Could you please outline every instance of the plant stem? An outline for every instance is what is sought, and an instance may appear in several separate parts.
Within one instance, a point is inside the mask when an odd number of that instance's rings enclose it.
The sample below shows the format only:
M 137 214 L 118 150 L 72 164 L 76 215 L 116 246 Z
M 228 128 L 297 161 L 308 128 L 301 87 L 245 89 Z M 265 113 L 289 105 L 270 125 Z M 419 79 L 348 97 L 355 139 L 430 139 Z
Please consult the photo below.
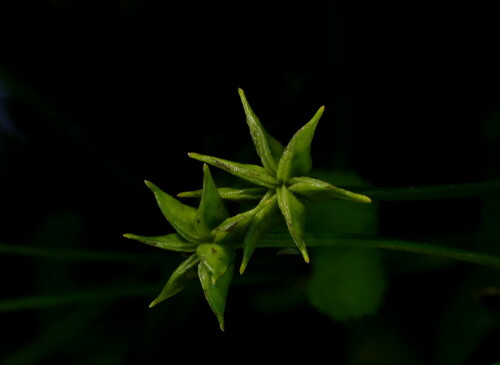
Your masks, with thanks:
M 4 244 L 0 244 L 0 254 L 5 254 L 27 256 L 31 256 L 39 258 L 76 261 L 104 262 L 105 263 L 127 263 L 132 264 L 147 261 L 160 261 L 162 257 L 155 254 L 137 254 L 122 252 L 115 252 L 91 250 L 67 250 L 56 248 L 46 248 L 34 247 L 26 245 Z
M 496 268 L 500 268 L 500 257 L 489 254 L 417 242 L 373 236 L 350 234 L 332 234 L 318 235 L 306 234 L 305 239 L 308 247 L 340 247 L 377 248 L 437 256 Z M 161 262 L 166 256 L 154 254 L 142 255 L 119 252 L 106 252 L 78 250 L 68 250 L 44 249 L 22 246 L 0 244 L 0 253 L 32 256 L 37 258 L 100 262 L 110 262 L 134 264 L 141 264 L 155 262 Z M 258 247 L 279 248 L 295 248 L 295 242 L 286 234 L 270 234 L 260 243 Z M 240 244 L 234 248 L 243 248 Z
M 346 189 L 368 196 L 375 201 L 398 201 L 421 200 L 455 199 L 462 198 L 487 198 L 491 196 L 498 196 L 500 193 L 500 181 L 485 181 L 487 182 L 468 183 L 430 186 L 402 187 L 387 187 L 381 188 L 359 187 L 347 187 Z
M 373 248 L 393 250 L 434 256 L 462 261 L 500 269 L 500 257 L 489 254 L 453 248 L 395 239 L 377 237 L 360 235 L 343 235 L 306 235 L 305 239 L 308 247 L 342 247 Z M 289 247 L 294 247 L 294 242 L 283 235 L 277 234 L 273 235 L 268 235 L 259 245 L 259 247 L 274 247 L 278 248 Z
M 0 301 L 0 312 L 5 312 L 52 307 L 66 305 L 91 302 L 113 300 L 122 298 L 137 297 L 152 295 L 159 289 L 159 285 L 147 284 L 142 284 L 138 285 L 131 285 L 124 287 L 110 287 L 84 290 L 73 292 L 56 294 L 52 294 L 5 299 Z

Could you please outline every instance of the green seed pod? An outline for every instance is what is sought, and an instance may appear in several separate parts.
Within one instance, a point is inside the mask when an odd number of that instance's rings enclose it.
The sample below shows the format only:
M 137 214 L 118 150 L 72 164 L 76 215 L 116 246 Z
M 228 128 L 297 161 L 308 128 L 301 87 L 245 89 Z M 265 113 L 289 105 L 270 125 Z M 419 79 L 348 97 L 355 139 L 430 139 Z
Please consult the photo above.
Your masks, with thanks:
M 310 152 L 312 139 L 317 125 L 324 111 L 324 106 L 321 106 L 311 120 L 298 131 L 295 134 L 287 145 L 279 162 L 277 172 L 277 177 L 280 182 L 286 183 L 292 176 L 299 176 L 308 173 L 312 166 L 312 160 Z
M 204 175 L 203 186 L 200 204 L 196 216 L 197 224 L 199 225 L 198 230 L 209 233 L 212 230 L 229 216 L 228 212 L 215 184 L 212 178 L 208 165 L 204 164 L 203 169 Z
M 198 243 L 194 243 L 186 241 L 183 237 L 176 233 L 166 234 L 168 235 L 158 236 L 142 236 L 131 234 L 124 234 L 123 236 L 130 239 L 133 239 L 152 246 L 167 250 L 185 252 L 192 252 L 196 251 Z
M 254 188 L 232 187 L 222 187 L 218 189 L 219 194 L 222 199 L 234 201 L 259 200 L 264 196 L 268 189 L 264 188 Z M 185 198 L 200 198 L 202 193 L 201 188 L 200 190 L 184 192 L 177 194 L 178 197 Z
M 214 285 L 218 280 L 226 271 L 233 261 L 235 257 L 235 250 L 230 246 L 222 244 L 205 243 L 198 246 L 196 252 L 200 259 L 200 265 L 205 266 L 210 273 Z
M 182 237 L 191 242 L 197 242 L 210 241 L 209 232 L 204 232 L 199 230 L 196 218 L 197 216 L 197 210 L 194 208 L 184 204 L 168 194 L 164 192 L 151 182 L 145 181 L 146 185 L 152 190 L 156 198 L 159 207 L 167 220 Z
M 246 118 L 255 147 L 264 167 L 268 172 L 270 174 L 274 176 L 276 173 L 277 167 L 277 163 L 284 149 L 283 145 L 273 137 L 265 130 L 256 114 L 252 110 L 242 89 L 238 89 L 239 94 L 241 99 L 246 116 Z
M 282 221 L 282 217 L 277 202 L 276 192 L 272 191 L 263 198 L 257 207 L 258 211 L 253 218 L 249 226 L 243 242 L 243 256 L 241 265 L 239 270 L 240 274 L 243 274 L 254 251 L 258 244 L 265 235 Z
M 292 192 L 304 197 L 313 202 L 318 201 L 322 201 L 330 199 L 341 199 L 364 203 L 371 203 L 371 199 L 364 195 L 355 193 L 335 186 L 321 180 L 305 177 L 295 177 L 290 180 L 289 190 Z
M 277 183 L 276 179 L 272 176 L 261 166 L 249 164 L 243 164 L 230 161 L 211 156 L 203 155 L 196 153 L 188 153 L 188 156 L 192 158 L 220 168 L 232 174 L 255 184 L 269 188 L 276 187 Z
M 194 253 L 181 263 L 179 267 L 174 271 L 166 284 L 160 294 L 149 306 L 150 308 L 156 305 L 166 299 L 182 291 L 189 281 L 189 280 L 195 276 L 189 275 L 193 272 L 195 265 L 201 260 L 196 253 Z
M 219 323 L 221 330 L 224 331 L 224 314 L 228 290 L 234 271 L 234 264 L 229 265 L 229 266 L 223 275 L 214 283 L 212 278 L 212 274 L 206 265 L 198 264 L 198 274 L 204 293 L 205 297 L 209 304 Z
M 306 209 L 303 203 L 283 185 L 282 187 L 277 188 L 277 199 L 279 207 L 284 217 L 288 227 L 288 229 L 293 239 L 301 253 L 306 263 L 309 263 L 309 257 L 307 251 L 305 242 L 303 237 L 304 233 L 306 214 Z

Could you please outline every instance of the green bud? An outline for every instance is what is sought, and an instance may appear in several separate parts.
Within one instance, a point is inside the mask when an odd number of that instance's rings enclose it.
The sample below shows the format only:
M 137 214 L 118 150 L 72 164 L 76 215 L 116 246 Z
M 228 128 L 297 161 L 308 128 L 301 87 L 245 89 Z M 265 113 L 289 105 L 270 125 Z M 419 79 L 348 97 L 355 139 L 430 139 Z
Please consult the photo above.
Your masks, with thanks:
M 309 263 L 309 257 L 307 251 L 305 242 L 303 237 L 304 233 L 306 214 L 306 209 L 303 203 L 283 185 L 282 187 L 277 188 L 277 199 L 279 207 L 284 217 L 288 227 L 288 229 L 293 239 L 301 253 L 306 263 Z
M 192 158 L 220 168 L 236 176 L 258 185 L 270 188 L 276 187 L 277 183 L 276 178 L 268 174 L 268 172 L 261 166 L 249 164 L 243 164 L 230 161 L 211 156 L 203 155 L 195 153 L 188 153 L 188 156 Z
M 341 199 L 364 203 L 371 203 L 371 199 L 364 195 L 355 193 L 335 186 L 321 180 L 305 177 L 295 177 L 290 180 L 289 190 L 292 192 L 304 197 L 313 202 L 318 201 L 322 201 L 330 199 Z
M 180 264 L 180 265 L 172 274 L 168 281 L 164 287 L 160 294 L 149 306 L 150 308 L 156 305 L 166 299 L 180 292 L 186 286 L 189 281 L 193 276 L 189 274 L 191 274 L 195 265 L 200 261 L 200 259 L 197 254 L 193 254 Z
M 312 166 L 312 160 L 310 150 L 312 141 L 316 127 L 324 111 L 324 106 L 321 106 L 311 120 L 298 131 L 294 135 L 286 147 L 279 161 L 277 172 L 277 177 L 280 182 L 287 182 L 291 177 L 298 176 L 308 173 Z
M 172 233 L 167 235 L 159 236 L 142 236 L 131 234 L 124 234 L 123 236 L 127 238 L 136 240 L 149 245 L 163 249 L 167 250 L 185 252 L 192 252 L 196 251 L 197 243 L 193 243 L 185 240 L 183 237 L 176 233 Z
M 235 258 L 235 250 L 230 246 L 222 244 L 205 243 L 198 246 L 196 252 L 200 259 L 200 265 L 205 266 L 210 273 L 214 285 L 220 277 L 224 274 Z

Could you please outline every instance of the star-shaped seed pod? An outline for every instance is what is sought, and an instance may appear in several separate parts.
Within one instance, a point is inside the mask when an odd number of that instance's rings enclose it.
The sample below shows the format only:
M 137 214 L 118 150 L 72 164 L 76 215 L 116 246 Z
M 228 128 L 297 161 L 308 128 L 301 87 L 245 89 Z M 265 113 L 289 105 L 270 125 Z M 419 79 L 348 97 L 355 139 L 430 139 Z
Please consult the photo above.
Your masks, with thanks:
M 226 232 L 224 239 L 220 239 L 221 234 L 224 230 L 224 226 L 230 219 L 224 203 L 212 178 L 208 166 L 204 164 L 203 169 L 204 173 L 203 186 L 200 194 L 201 200 L 197 209 L 182 203 L 175 198 L 164 192 L 151 182 L 145 181 L 146 185 L 151 189 L 155 196 L 157 203 L 166 219 L 174 228 L 177 232 L 161 236 L 141 236 L 133 234 L 124 234 L 124 237 L 136 240 L 166 250 L 185 252 L 190 254 L 172 274 L 170 278 L 159 295 L 149 306 L 152 307 L 166 299 L 182 291 L 189 281 L 196 276 L 196 264 L 198 268 L 197 273 L 206 298 L 219 323 L 221 329 L 224 330 L 224 312 L 228 289 L 234 272 L 234 265 L 235 251 L 232 245 L 234 237 L 239 234 L 239 230 L 233 230 L 235 233 Z M 223 224 L 222 229 L 218 226 Z
M 256 207 L 261 207 L 257 213 L 252 215 L 246 227 L 243 248 L 243 258 L 240 269 L 240 273 L 244 272 L 249 260 L 259 241 L 266 233 L 279 223 L 277 217 L 282 216 L 294 241 L 305 261 L 309 262 L 304 235 L 306 212 L 305 202 L 332 199 L 341 199 L 364 203 L 371 203 L 370 198 L 335 186 L 320 180 L 305 176 L 312 169 L 311 144 L 318 123 L 324 111 L 324 106 L 321 106 L 312 119 L 294 134 L 286 147 L 267 132 L 250 106 L 243 90 L 238 89 L 246 116 L 246 120 L 258 155 L 263 166 L 239 163 L 211 156 L 194 153 L 187 154 L 192 158 L 218 167 L 259 187 L 227 187 L 218 189 L 220 196 L 225 199 L 238 200 L 262 199 Z M 201 191 L 195 191 L 177 194 L 181 197 L 201 197 Z

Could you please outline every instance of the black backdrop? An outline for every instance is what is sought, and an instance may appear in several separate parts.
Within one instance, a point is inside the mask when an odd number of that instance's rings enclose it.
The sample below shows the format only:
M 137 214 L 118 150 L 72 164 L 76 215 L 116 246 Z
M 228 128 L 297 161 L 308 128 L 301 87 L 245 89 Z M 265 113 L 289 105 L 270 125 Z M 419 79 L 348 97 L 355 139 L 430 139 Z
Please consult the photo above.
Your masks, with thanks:
M 327 1 L 291 4 L 193 3 L 128 0 L 91 2 L 73 1 L 4 2 L 0 8 L 0 73 L 3 91 L 9 95 L 2 107 L 9 117 L 2 122 L 0 173 L 1 185 L 2 241 L 30 246 L 48 230 L 44 246 L 147 253 L 151 251 L 121 237 L 122 233 L 154 234 L 166 226 L 142 180 L 149 179 L 171 193 L 199 187 L 201 180 L 200 164 L 187 158 L 189 150 L 253 163 L 255 160 L 236 88 L 242 88 L 270 132 L 284 142 L 323 105 L 327 106 L 312 147 L 316 168 L 353 170 L 375 186 L 400 186 L 481 181 L 498 176 L 498 121 L 492 122 L 499 111 L 498 25 L 494 8 L 469 1 L 461 5 L 444 3 Z M 240 288 L 241 309 L 230 309 L 232 328 L 226 336 L 218 333 L 204 302 L 174 327 L 188 342 L 172 340 L 170 332 L 155 333 L 156 343 L 148 348 L 137 337 L 138 349 L 128 348 L 127 363 L 142 363 L 146 352 L 162 354 L 162 344 L 178 347 L 200 337 L 209 345 L 201 346 L 202 352 L 217 346 L 249 344 L 271 349 L 277 337 L 288 343 L 280 355 L 295 353 L 295 345 L 308 338 L 309 352 L 322 352 L 330 340 L 315 334 L 327 328 L 339 345 L 345 340 L 342 326 L 330 323 L 310 308 L 269 316 L 253 316 L 248 292 Z M 4 298 L 60 291 L 111 283 L 129 275 L 133 281 L 163 282 L 167 273 L 155 268 L 130 274 L 129 267 L 98 264 L 76 266 L 72 284 L 65 283 L 52 264 L 35 264 L 27 258 L 7 255 L 0 259 Z M 479 224 L 481 205 L 476 200 L 454 203 L 388 204 L 381 207 L 381 233 L 408 238 L 453 231 L 458 235 L 473 232 Z M 56 315 L 52 312 L 23 311 L 6 314 L 5 356 L 37 338 Z M 118 327 L 126 338 L 140 336 L 149 297 L 113 303 L 114 311 L 93 330 L 112 336 Z M 57 273 L 40 288 L 36 278 L 46 269 Z M 58 348 L 48 357 L 64 363 L 67 354 Z M 334 356 L 341 361 L 346 352 L 341 345 Z M 64 237 L 76 237 L 71 244 L 65 244 Z M 71 347 L 81 340 L 77 332 Z

